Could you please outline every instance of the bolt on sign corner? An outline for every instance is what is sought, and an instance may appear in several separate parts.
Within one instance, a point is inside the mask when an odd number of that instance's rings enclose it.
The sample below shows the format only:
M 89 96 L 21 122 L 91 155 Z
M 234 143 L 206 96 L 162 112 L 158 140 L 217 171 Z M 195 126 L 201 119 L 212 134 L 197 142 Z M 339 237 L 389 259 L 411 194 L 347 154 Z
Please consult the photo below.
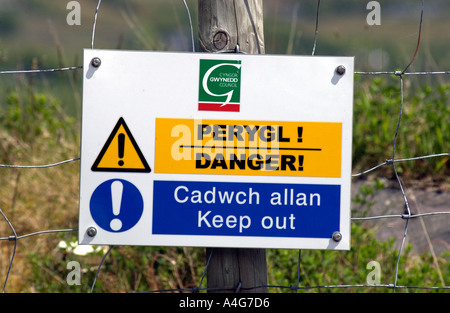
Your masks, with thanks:
M 200 111 L 223 111 L 240 112 L 241 75 L 241 60 L 222 60 L 200 59 L 199 103 L 198 110 Z

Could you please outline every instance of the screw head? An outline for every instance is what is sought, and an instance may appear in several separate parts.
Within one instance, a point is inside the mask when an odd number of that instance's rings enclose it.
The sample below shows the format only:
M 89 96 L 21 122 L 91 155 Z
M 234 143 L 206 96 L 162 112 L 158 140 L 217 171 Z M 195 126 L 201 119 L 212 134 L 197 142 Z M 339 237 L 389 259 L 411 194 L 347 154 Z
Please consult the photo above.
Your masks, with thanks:
M 92 66 L 97 67 L 99 67 L 101 64 L 101 59 L 97 57 L 94 57 L 91 61 Z
M 228 34 L 223 31 L 218 31 L 214 34 L 213 39 L 213 43 L 214 47 L 218 50 L 220 50 L 224 49 L 227 45 L 229 40 L 228 39 Z
M 97 229 L 94 227 L 89 227 L 86 232 L 88 236 L 93 237 L 95 237 L 97 233 Z
M 344 75 L 346 71 L 346 70 L 345 66 L 341 65 L 339 65 L 336 69 L 337 74 L 342 75 Z
M 334 232 L 332 235 L 332 239 L 337 242 L 339 242 L 342 238 L 342 234 L 339 232 Z

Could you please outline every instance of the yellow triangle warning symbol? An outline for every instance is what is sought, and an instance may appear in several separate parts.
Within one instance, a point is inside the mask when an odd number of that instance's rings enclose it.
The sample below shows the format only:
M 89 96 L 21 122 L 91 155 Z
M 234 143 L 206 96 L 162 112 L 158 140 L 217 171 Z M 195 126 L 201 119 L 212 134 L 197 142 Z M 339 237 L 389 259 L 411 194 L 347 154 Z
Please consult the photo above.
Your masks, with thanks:
M 123 172 L 151 172 L 150 168 L 138 146 L 125 122 L 122 116 L 117 123 L 100 153 L 91 168 L 92 171 Z

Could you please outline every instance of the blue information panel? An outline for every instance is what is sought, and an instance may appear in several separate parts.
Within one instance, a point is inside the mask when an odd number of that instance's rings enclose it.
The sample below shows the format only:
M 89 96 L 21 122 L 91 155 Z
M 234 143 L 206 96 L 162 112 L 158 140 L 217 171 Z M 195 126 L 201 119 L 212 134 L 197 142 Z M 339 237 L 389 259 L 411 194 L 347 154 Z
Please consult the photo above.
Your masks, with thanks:
M 166 235 L 196 235 L 286 237 L 330 238 L 334 232 L 339 231 L 340 219 L 340 203 L 341 185 L 333 185 L 254 183 L 198 182 L 192 181 L 154 181 L 154 194 L 158 196 L 153 199 L 153 234 Z

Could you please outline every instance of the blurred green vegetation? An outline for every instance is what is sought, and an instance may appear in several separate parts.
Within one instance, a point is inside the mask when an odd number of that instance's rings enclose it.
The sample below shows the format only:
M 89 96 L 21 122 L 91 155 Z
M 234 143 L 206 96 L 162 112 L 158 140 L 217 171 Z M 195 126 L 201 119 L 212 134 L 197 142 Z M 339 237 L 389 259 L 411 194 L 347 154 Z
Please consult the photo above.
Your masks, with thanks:
M 44 164 L 77 156 L 79 152 L 79 123 L 65 112 L 57 98 L 49 93 L 37 92 L 29 79 L 26 84 L 20 84 L 0 101 L 0 121 L 1 125 L 0 162 L 10 164 Z M 17 233 L 23 234 L 46 229 L 69 229 L 77 225 L 78 207 L 78 164 L 69 164 L 62 167 L 25 170 L 3 169 L 0 176 L 0 185 L 9 187 L 0 189 L 0 206 L 8 209 L 8 216 L 13 222 Z M 203 248 L 115 246 L 103 265 L 93 292 L 142 292 L 154 290 L 184 289 L 198 286 L 204 270 L 206 256 Z M 378 241 L 369 226 L 353 221 L 351 230 L 352 242 L 350 251 L 303 250 L 301 254 L 300 273 L 300 291 L 311 292 L 391 292 L 387 286 L 367 286 L 366 279 L 370 272 L 366 267 L 372 259 L 380 263 L 382 274 L 381 285 L 392 284 L 399 250 L 394 245 L 395 240 Z M 42 235 L 35 240 L 22 239 L 9 281 L 9 290 L 17 292 L 89 292 L 105 249 L 98 249 L 84 255 L 75 255 L 74 250 L 60 247 L 61 240 L 68 246 L 76 245 L 74 234 L 70 232 L 52 236 Z M 400 106 L 398 78 L 377 78 L 364 81 L 359 79 L 355 93 L 354 128 L 354 167 L 364 169 L 390 156 Z M 443 85 L 436 88 L 424 87 L 405 94 L 404 111 L 398 137 L 398 156 L 420 155 L 445 151 L 449 135 L 447 119 L 449 112 L 448 98 L 449 86 Z M 442 282 L 450 273 L 449 252 L 434 257 L 428 253 L 412 254 L 410 246 L 403 250 L 398 269 L 398 285 L 411 286 L 443 286 Z M 294 292 L 289 286 L 296 285 L 298 250 L 267 249 L 269 283 L 271 292 Z M 448 157 L 401 164 L 402 177 L 408 177 L 412 180 L 430 176 L 441 182 L 448 177 Z M 376 180 L 370 185 L 364 184 L 353 199 L 353 207 L 358 216 L 364 216 L 374 204 L 372 196 L 385 186 L 381 181 Z M 70 272 L 66 267 L 69 261 L 78 261 L 82 270 L 80 285 L 69 285 L 66 280 Z M 10 253 L 10 242 L 0 242 L 2 252 L 1 264 L 8 264 Z M 315 288 L 316 286 L 364 284 L 364 287 L 340 288 Z M 441 292 L 446 290 L 401 289 L 396 292 Z M 8 233 L 7 223 L 1 223 L 0 230 L 2 234 Z M 383 172 L 377 172 L 378 176 L 389 175 L 389 167 Z M 7 267 L 2 265 L 0 272 L 2 278 Z
M 344 0 L 339 2 L 321 1 L 318 37 L 316 55 L 336 55 L 355 56 L 355 67 L 357 71 L 378 70 L 391 70 L 404 67 L 409 62 L 416 47 L 420 14 L 420 0 L 415 3 L 402 0 L 379 1 L 382 9 L 381 26 L 367 26 L 366 17 L 369 12 L 366 1 Z M 69 12 L 66 8 L 67 1 L 41 0 L 3 0 L 0 7 L 0 36 L 0 69 L 5 70 L 12 69 L 49 68 L 81 65 L 83 49 L 91 47 L 92 26 L 97 1 L 79 0 L 81 8 L 81 26 L 66 24 L 66 17 Z M 189 20 L 182 0 L 154 0 L 150 1 L 134 0 L 122 1 L 102 1 L 98 16 L 94 47 L 101 49 L 155 50 L 164 51 L 191 51 Z M 317 1 L 278 0 L 274 1 L 264 1 L 264 38 L 267 54 L 311 55 L 314 37 Z M 424 21 L 422 29 L 421 48 L 410 70 L 444 70 L 450 68 L 449 48 L 450 33 L 441 31 L 450 27 L 448 16 L 450 5 L 448 1 L 438 0 L 431 3 L 425 3 Z M 79 118 L 81 96 L 73 97 L 73 93 L 81 94 L 81 75 L 76 75 L 70 84 L 56 75 L 46 75 L 47 85 L 62 102 L 63 106 L 71 114 Z M 193 22 L 194 38 L 197 33 L 197 1 L 188 1 Z M 15 86 L 15 77 L 1 76 L 0 92 Z
M 396 77 L 385 78 L 377 77 L 363 80 L 356 75 L 356 84 L 354 100 L 353 161 L 354 168 L 362 171 L 392 158 L 394 137 L 399 119 L 401 103 L 400 79 Z M 450 84 L 445 84 L 432 87 L 425 85 L 411 87 L 411 82 L 406 79 L 404 91 L 403 108 L 396 144 L 396 151 L 395 158 L 398 159 L 435 154 L 445 153 L 449 151 L 450 133 L 450 125 L 447 120 L 450 115 Z M 450 173 L 449 157 L 440 157 L 399 163 L 398 168 L 402 176 L 417 179 L 423 178 L 428 176 L 440 181 L 447 179 Z M 391 168 L 387 167 L 380 170 L 390 178 L 393 174 Z
M 388 241 L 378 241 L 373 232 L 366 226 L 353 223 L 351 228 L 352 242 L 351 251 L 302 250 L 300 256 L 300 274 L 298 270 L 299 250 L 267 249 L 269 292 L 294 292 L 299 277 L 298 292 L 392 292 L 391 285 L 395 279 L 398 249 L 394 248 L 394 238 Z M 207 277 L 200 283 L 205 267 L 205 248 L 159 247 L 142 247 L 114 246 L 103 263 L 93 291 L 97 293 L 136 292 L 147 292 L 159 290 L 168 292 L 177 291 L 193 292 L 191 288 L 200 287 L 200 293 L 207 285 Z M 28 269 L 32 275 L 23 277 L 24 291 L 85 293 L 90 291 L 105 249 L 99 249 L 83 256 L 75 255 L 71 249 L 61 248 L 43 255 L 33 252 L 27 254 Z M 398 265 L 397 286 L 441 287 L 450 274 L 450 252 L 444 253 L 436 259 L 426 253 L 418 255 L 412 254 L 410 245 L 403 250 Z M 65 280 L 71 271 L 65 268 L 70 261 L 79 262 L 82 270 L 79 285 L 68 285 Z M 378 287 L 367 281 L 372 269 L 367 266 L 372 260 L 380 263 L 380 279 Z M 397 288 L 395 292 L 446 292 L 445 289 Z M 359 287 L 325 287 L 337 285 L 363 285 Z M 66 237 L 68 244 L 76 239 Z
M 0 164 L 45 164 L 78 156 L 81 103 L 81 70 L 56 73 L 0 76 Z M 82 8 L 82 26 L 67 26 L 65 3 L 46 0 L 3 1 L 0 5 L 0 66 L 1 70 L 48 68 L 81 64 L 82 49 L 90 47 L 93 14 L 97 1 L 80 0 Z M 366 8 L 356 1 L 323 2 L 317 49 L 317 55 L 356 55 L 357 70 L 391 70 L 408 63 L 417 40 L 418 7 L 408 3 L 396 19 L 388 9 L 383 16 L 381 27 L 366 27 L 365 22 Z M 19 235 L 47 229 L 69 229 L 78 225 L 78 163 L 71 163 L 63 166 L 45 169 L 2 169 L 0 173 L 0 208 L 5 209 Z M 115 246 L 103 265 L 93 292 L 137 292 L 164 289 L 190 288 L 199 285 L 205 265 L 205 252 L 203 248 Z M 75 232 L 47 235 L 20 240 L 6 291 L 14 292 L 88 292 L 105 250 L 100 248 L 82 256 L 74 253 Z M 190 49 L 188 22 L 184 7 L 180 1 L 117 1 L 103 1 L 97 27 L 96 48 L 107 48 L 186 51 Z M 307 292 L 390 292 L 387 287 L 307 289 L 316 286 L 351 284 L 366 284 L 368 262 L 375 260 L 381 264 L 381 284 L 393 284 L 398 253 L 393 241 L 379 241 L 365 223 L 353 222 L 351 251 L 325 251 L 305 250 L 301 252 L 300 285 Z M 400 111 L 400 84 L 397 76 L 369 77 L 355 75 L 353 151 L 354 172 L 362 171 L 391 158 L 393 141 Z M 423 77 L 416 78 L 404 77 L 405 91 L 403 113 L 397 141 L 396 158 L 401 158 L 447 152 L 450 132 L 448 118 L 450 112 L 448 79 Z M 265 2 L 265 40 L 268 53 L 310 54 L 314 32 L 315 1 L 304 2 L 294 11 L 296 1 Z M 412 254 L 410 245 L 402 252 L 398 269 L 398 284 L 409 286 L 441 286 L 450 275 L 450 256 L 448 252 L 436 257 L 427 253 Z M 412 69 L 445 70 L 449 65 L 448 51 L 449 33 L 436 30 L 448 29 L 450 22 L 437 13 L 435 19 L 428 18 L 424 25 L 423 45 Z M 298 250 L 267 249 L 269 281 L 271 292 L 294 292 L 289 287 L 297 283 Z M 414 180 L 429 178 L 443 184 L 448 183 L 449 157 L 443 157 L 399 163 L 397 167 L 403 178 Z M 372 185 L 363 185 L 353 199 L 353 205 L 362 216 L 374 205 L 371 195 L 385 186 L 376 179 Z M 12 250 L 11 242 L 0 241 L 0 277 L 5 277 Z M 79 261 L 82 270 L 81 285 L 69 285 L 66 280 L 70 270 L 66 267 L 69 261 Z M 383 50 L 384 61 L 374 68 L 369 56 L 371 51 Z M 377 169 L 378 176 L 392 177 L 391 167 Z M 9 234 L 7 223 L 0 223 L 0 234 Z M 397 292 L 443 291 L 444 290 L 402 289 Z M 194 2 L 188 1 L 195 22 L 197 16 Z M 389 7 L 405 4 L 404 0 L 390 2 Z M 60 247 L 61 240 L 70 248 Z M 440 1 L 448 10 L 450 4 Z

